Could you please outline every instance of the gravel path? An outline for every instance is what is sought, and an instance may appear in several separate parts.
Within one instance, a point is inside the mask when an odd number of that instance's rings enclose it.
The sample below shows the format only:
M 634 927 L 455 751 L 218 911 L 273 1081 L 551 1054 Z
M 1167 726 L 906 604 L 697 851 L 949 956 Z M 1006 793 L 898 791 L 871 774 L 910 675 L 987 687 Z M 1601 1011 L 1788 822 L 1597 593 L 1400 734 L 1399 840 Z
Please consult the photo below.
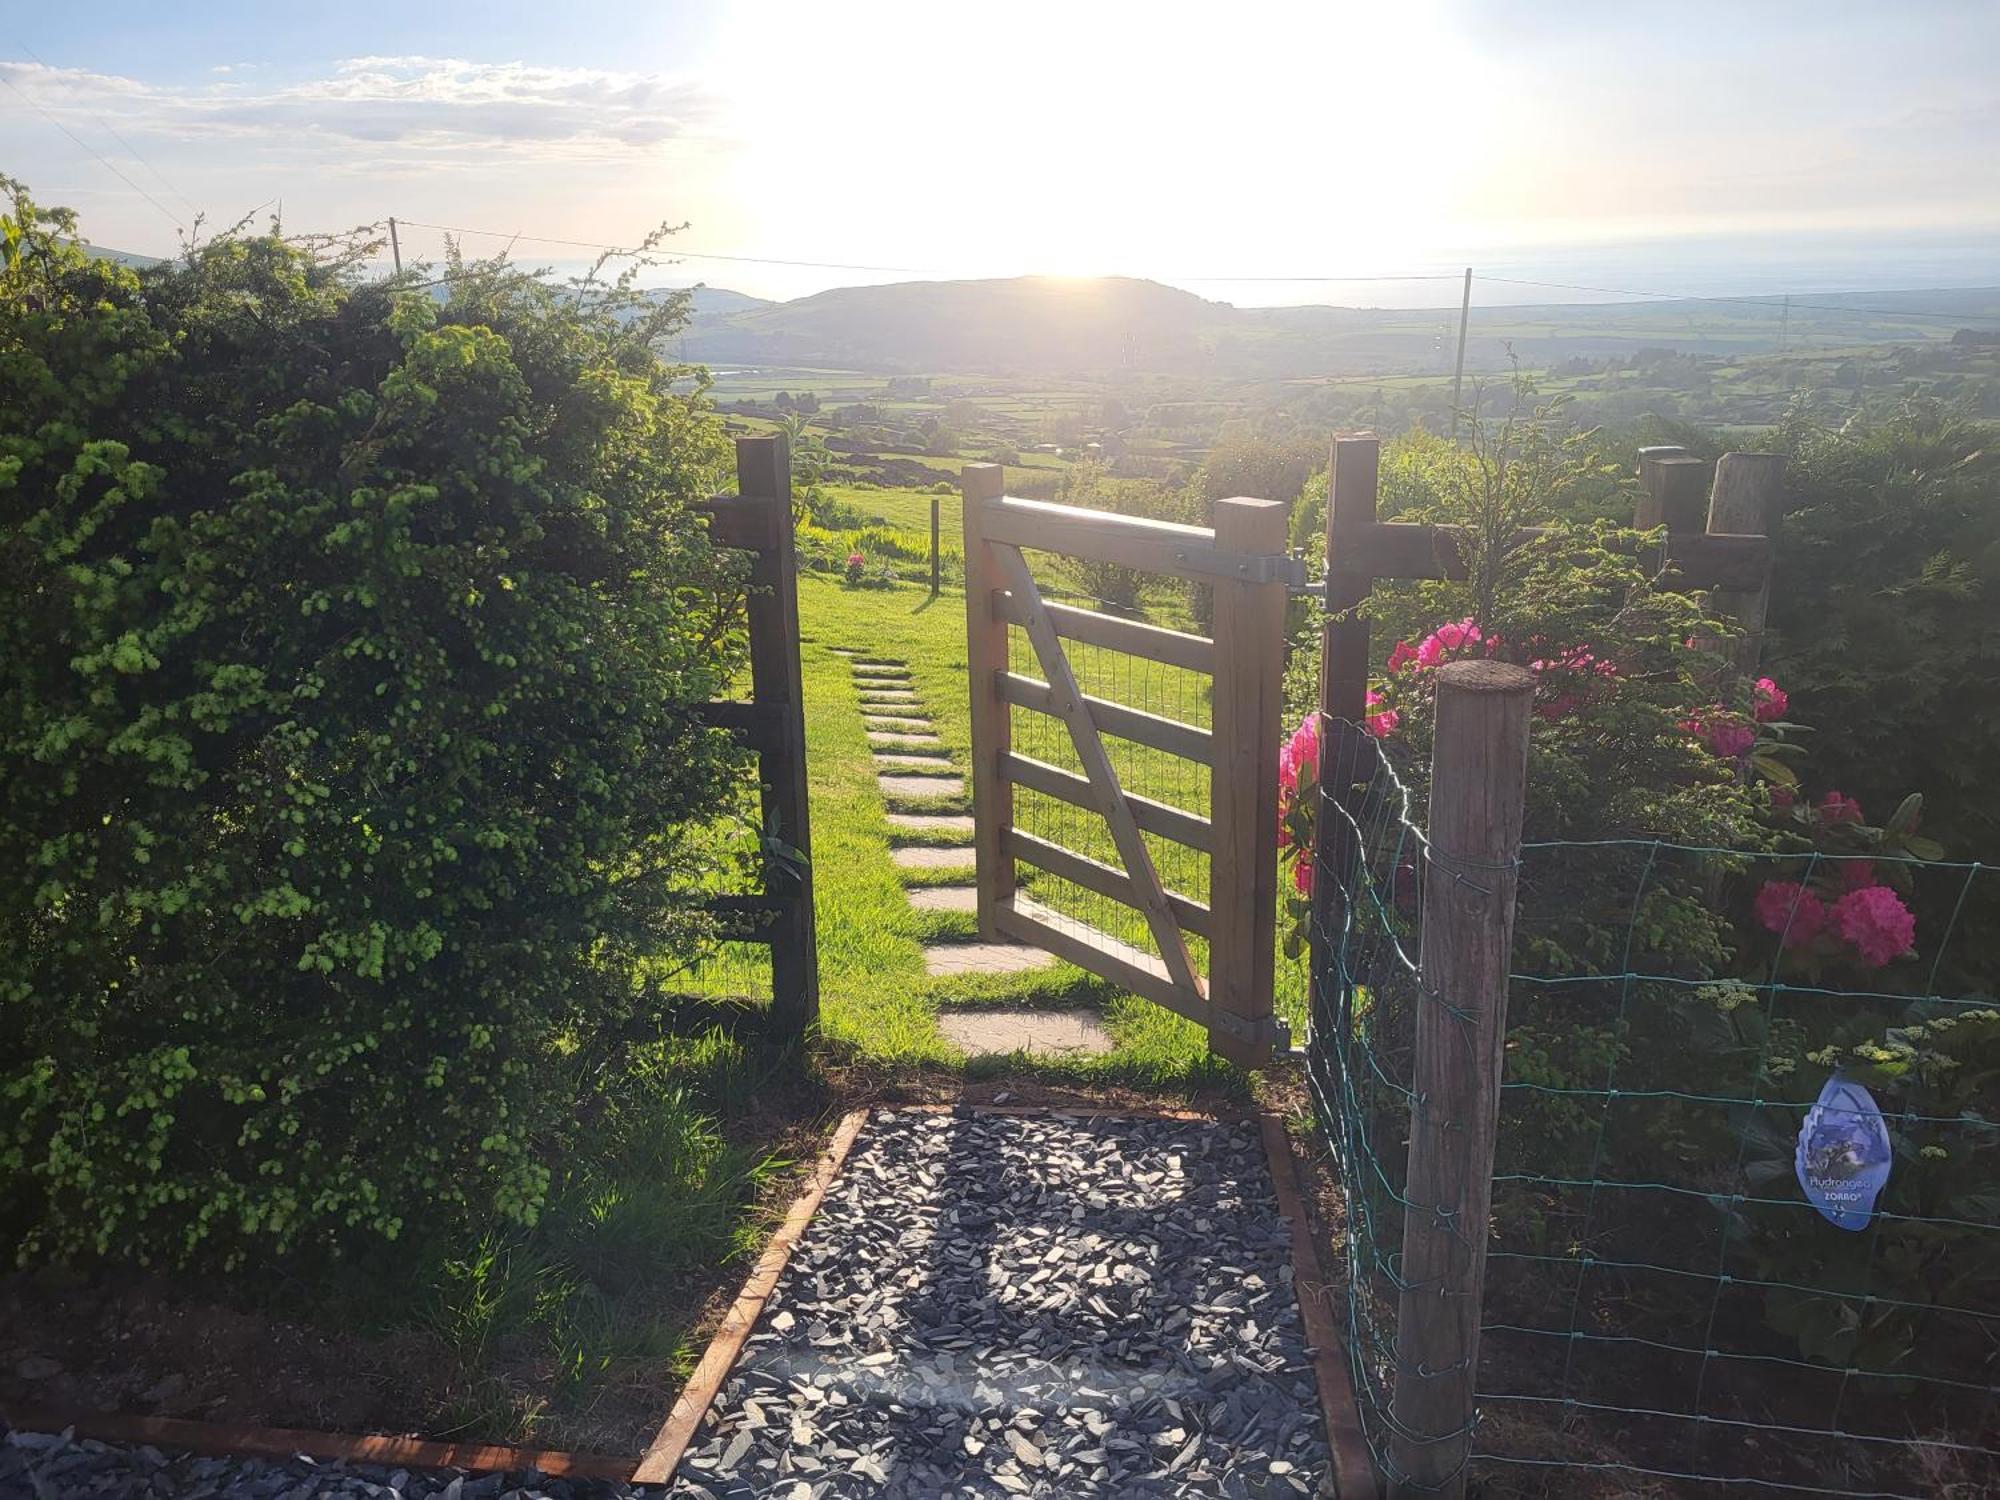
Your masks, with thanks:
M 680 1500 L 822 1500 L 866 1496 L 1093 1496 L 1256 1497 L 1330 1493 L 1328 1456 L 1292 1281 L 1288 1227 L 1278 1213 L 1256 1127 L 1203 1122 L 1063 1119 L 883 1111 L 871 1121 L 784 1272 L 758 1326 L 684 1459 L 673 1493 Z
M 157 1497 L 161 1500 L 205 1500 L 210 1497 L 250 1500 L 371 1500 L 400 1497 L 446 1500 L 619 1500 L 666 1495 L 663 1489 L 596 1480 L 555 1478 L 532 1472 L 477 1475 L 458 1470 L 426 1470 L 316 1462 L 302 1457 L 283 1462 L 246 1458 L 213 1458 L 164 1453 L 152 1447 L 112 1445 L 58 1435 L 10 1431 L 0 1424 L 0 1496 L 7 1500 L 81 1500 L 85 1497 Z

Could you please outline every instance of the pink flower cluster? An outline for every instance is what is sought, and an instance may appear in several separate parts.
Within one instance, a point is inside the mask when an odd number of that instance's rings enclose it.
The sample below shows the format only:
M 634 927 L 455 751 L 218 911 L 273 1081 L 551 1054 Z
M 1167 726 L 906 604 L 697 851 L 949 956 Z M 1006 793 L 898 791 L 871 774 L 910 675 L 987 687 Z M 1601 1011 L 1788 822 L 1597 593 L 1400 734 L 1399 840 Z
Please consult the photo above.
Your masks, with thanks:
M 1317 779 L 1319 748 L 1317 714 L 1308 713 L 1280 749 L 1279 764 L 1278 847 L 1282 850 L 1291 846 L 1290 817 L 1297 803 L 1299 787 L 1302 779 L 1309 785 Z
M 1442 624 L 1413 648 L 1407 641 L 1398 641 L 1388 657 L 1387 668 L 1393 674 L 1411 665 L 1426 669 L 1440 666 L 1454 654 L 1469 646 L 1485 644 L 1489 655 L 1498 644 L 1497 639 L 1489 641 L 1471 617 L 1459 621 Z
M 1754 716 L 1758 722 L 1771 722 L 1781 719 L 1788 708 L 1788 694 L 1769 677 L 1758 678 L 1753 688 Z
M 1363 725 L 1367 733 L 1377 739 L 1386 738 L 1395 731 L 1400 722 L 1400 712 L 1393 707 L 1384 706 L 1389 702 L 1384 695 L 1370 688 L 1366 694 L 1366 706 L 1374 711 L 1364 716 Z
M 1766 881 L 1754 899 L 1754 914 L 1761 927 L 1780 935 L 1783 948 L 1796 951 L 1826 940 L 1825 945 L 1846 945 L 1865 966 L 1878 968 L 1913 951 L 1916 919 L 1893 889 L 1874 882 L 1875 869 L 1872 859 L 1841 860 L 1837 877 L 1841 892 L 1829 903 L 1811 886 L 1792 881 Z
M 1614 662 L 1597 656 L 1587 647 L 1575 645 L 1553 658 L 1539 658 L 1528 662 L 1528 669 L 1546 682 L 1560 683 L 1564 686 L 1534 707 L 1537 715 L 1545 719 L 1559 718 L 1573 712 L 1589 700 L 1593 682 L 1617 678 L 1620 671 Z
M 1711 752 L 1724 759 L 1737 759 L 1749 753 L 1757 739 L 1756 725 L 1781 720 L 1789 707 L 1789 695 L 1768 676 L 1757 679 L 1752 690 L 1752 722 L 1746 722 L 1741 715 L 1720 707 L 1711 708 L 1682 721 L 1680 727 L 1705 743 Z
M 1295 793 L 1302 775 L 1309 781 L 1316 779 L 1319 757 L 1318 719 L 1316 714 L 1308 713 L 1281 748 L 1279 759 L 1279 779 L 1282 793 Z
M 1755 744 L 1756 732 L 1753 726 L 1722 710 L 1710 710 L 1681 721 L 1679 727 L 1703 742 L 1713 754 L 1724 759 L 1737 759 L 1748 753 Z
M 1317 714 L 1307 713 L 1279 751 L 1279 823 L 1277 841 L 1280 852 L 1293 846 L 1290 817 L 1297 805 L 1301 783 L 1311 786 L 1318 778 L 1320 751 Z M 1313 880 L 1313 862 L 1310 847 L 1301 846 L 1293 863 L 1292 878 L 1295 889 L 1301 895 L 1311 895 Z

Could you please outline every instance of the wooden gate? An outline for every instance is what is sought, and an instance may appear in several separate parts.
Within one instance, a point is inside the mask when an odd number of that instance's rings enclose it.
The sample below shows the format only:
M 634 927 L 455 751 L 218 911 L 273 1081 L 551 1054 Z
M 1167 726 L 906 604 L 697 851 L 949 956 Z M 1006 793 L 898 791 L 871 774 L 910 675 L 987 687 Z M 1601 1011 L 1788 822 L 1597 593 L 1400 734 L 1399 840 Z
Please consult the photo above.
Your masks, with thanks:
M 1286 586 L 1304 581 L 1303 567 L 1286 555 L 1287 507 L 1276 502 L 1236 497 L 1217 502 L 1212 530 L 1005 496 L 1001 466 L 968 463 L 962 474 L 979 928 L 983 937 L 1038 947 L 1207 1027 L 1212 1051 L 1248 1067 L 1263 1064 L 1285 1038 L 1272 1009 L 1279 756 Z M 1209 584 L 1213 592 L 1212 639 L 1044 598 L 1022 549 Z M 1209 727 L 1084 691 L 1068 643 L 1201 675 Z M 1107 737 L 1208 769 L 1184 805 L 1139 793 L 1122 784 Z M 1100 858 L 1016 824 L 1016 789 L 1100 816 L 1115 858 Z M 1141 915 L 1147 943 L 1131 941 L 1056 909 L 1032 893 L 1042 879 L 1095 894 Z M 1059 720 L 1076 763 L 1075 770 L 1015 750 L 1016 711 Z M 1199 895 L 1168 888 L 1155 851 L 1165 844 L 1206 856 L 1206 890 Z M 1023 661 L 1040 674 L 1014 669 L 1012 646 L 1024 637 Z M 1207 953 L 1205 972 L 1190 949 L 1190 935 Z

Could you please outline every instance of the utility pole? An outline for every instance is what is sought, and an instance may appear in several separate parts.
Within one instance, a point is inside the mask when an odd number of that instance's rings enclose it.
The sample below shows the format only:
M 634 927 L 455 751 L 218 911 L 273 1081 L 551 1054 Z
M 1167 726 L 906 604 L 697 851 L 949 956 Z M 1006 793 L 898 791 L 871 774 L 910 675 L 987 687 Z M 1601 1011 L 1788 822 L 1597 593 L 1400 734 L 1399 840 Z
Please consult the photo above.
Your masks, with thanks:
M 396 219 L 391 215 L 388 219 L 388 225 L 392 251 L 392 256 L 395 274 L 400 276 L 402 272 L 399 242 Z M 1461 338 L 1461 356 L 1462 354 L 1462 336 Z
M 1455 443 L 1458 433 L 1459 415 L 1473 273 L 1469 266 L 1465 271 L 1452 396 L 1451 435 Z

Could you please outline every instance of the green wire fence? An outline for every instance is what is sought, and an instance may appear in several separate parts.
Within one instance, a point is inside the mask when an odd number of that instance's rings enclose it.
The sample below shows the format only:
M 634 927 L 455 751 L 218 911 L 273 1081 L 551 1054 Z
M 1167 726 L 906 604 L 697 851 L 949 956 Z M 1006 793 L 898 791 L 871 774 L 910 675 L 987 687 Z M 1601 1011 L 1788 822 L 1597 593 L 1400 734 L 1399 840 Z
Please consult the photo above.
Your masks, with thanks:
M 1995 870 L 1978 864 L 1854 859 L 1682 846 L 1648 839 L 1526 842 L 1505 872 L 1518 886 L 1489 1222 L 1462 1222 L 1408 1194 L 1413 1121 L 1442 1121 L 1447 1138 L 1470 1123 L 1418 1089 L 1417 1025 L 1427 1006 L 1469 1036 L 1474 1016 L 1426 982 L 1424 923 L 1448 884 L 1498 878 L 1437 856 L 1391 759 L 1355 725 L 1328 726 L 1318 816 L 1329 821 L 1314 877 L 1335 893 L 1316 943 L 1306 1073 L 1346 1187 L 1345 1292 L 1352 1380 L 1370 1447 L 1393 1493 L 1572 1494 L 1703 1494 L 1747 1489 L 1901 1500 L 2000 1492 L 2000 1003 L 1977 987 L 1994 954 Z M 1859 1231 L 1836 1227 L 1807 1198 L 1794 1174 L 1799 1127 L 1836 1068 L 1872 1090 L 1894 1149 L 1887 1183 Z M 1470 1416 L 1456 1432 L 1411 1429 L 1397 1388 L 1455 1372 L 1413 1368 L 1403 1318 L 1413 1295 L 1458 1296 L 1481 1258 Z M 1890 885 L 1916 920 L 1914 951 L 1874 968 L 1814 958 L 1817 916 L 1804 891 Z M 1692 957 L 1674 913 L 1743 902 L 1776 882 L 1762 909 L 1783 912 L 1753 947 Z M 1448 1271 L 1429 1280 L 1405 1274 L 1405 1235 L 1412 1221 L 1450 1237 Z M 1461 1456 L 1442 1478 L 1419 1479 L 1399 1457 L 1441 1442 Z

